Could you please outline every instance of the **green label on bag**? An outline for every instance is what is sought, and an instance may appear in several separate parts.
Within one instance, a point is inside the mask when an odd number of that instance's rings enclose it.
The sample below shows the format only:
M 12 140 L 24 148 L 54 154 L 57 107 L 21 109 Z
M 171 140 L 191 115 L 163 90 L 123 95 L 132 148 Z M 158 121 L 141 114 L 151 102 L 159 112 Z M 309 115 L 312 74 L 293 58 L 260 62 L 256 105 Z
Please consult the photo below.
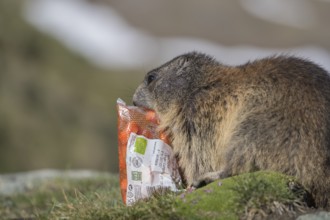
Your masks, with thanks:
M 139 137 L 137 137 L 135 143 L 135 147 L 134 151 L 140 154 L 144 155 L 146 150 L 147 144 L 147 140 L 143 138 Z
M 142 179 L 142 172 L 134 171 L 131 172 L 132 176 L 132 180 L 135 181 L 141 181 Z

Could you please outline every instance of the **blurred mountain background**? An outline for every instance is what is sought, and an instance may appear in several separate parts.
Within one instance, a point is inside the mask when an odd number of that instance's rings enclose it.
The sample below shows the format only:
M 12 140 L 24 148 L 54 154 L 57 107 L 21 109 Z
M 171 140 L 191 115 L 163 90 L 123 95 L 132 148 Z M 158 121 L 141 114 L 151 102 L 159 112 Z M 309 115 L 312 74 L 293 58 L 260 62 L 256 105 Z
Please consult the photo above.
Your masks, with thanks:
M 0 4 L 0 173 L 6 173 L 46 168 L 69 169 L 92 169 L 104 171 L 117 172 L 117 118 L 115 105 L 118 96 L 130 104 L 133 92 L 147 71 L 165 61 L 185 52 L 196 50 L 211 54 L 223 63 L 240 64 L 253 59 L 277 53 L 293 54 L 312 60 L 330 71 L 330 27 L 328 22 L 330 18 L 330 0 L 234 0 L 215 1 L 211 0 L 199 1 L 195 0 L 167 1 L 142 0 L 138 1 L 116 0 L 1 0 Z

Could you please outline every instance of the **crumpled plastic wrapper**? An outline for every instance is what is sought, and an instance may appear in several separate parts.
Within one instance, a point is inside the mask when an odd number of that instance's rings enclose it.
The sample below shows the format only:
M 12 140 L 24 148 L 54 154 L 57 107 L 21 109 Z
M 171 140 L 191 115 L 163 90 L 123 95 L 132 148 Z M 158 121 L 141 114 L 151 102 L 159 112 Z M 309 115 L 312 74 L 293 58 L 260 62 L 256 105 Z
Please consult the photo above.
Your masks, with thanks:
M 118 122 L 118 136 L 119 158 L 120 189 L 124 204 L 131 205 L 140 199 L 149 197 L 159 188 L 165 188 L 174 191 L 178 191 L 181 186 L 182 181 L 180 175 L 176 159 L 173 157 L 169 139 L 165 134 L 157 129 L 159 122 L 155 111 L 135 106 L 128 106 L 120 99 L 117 100 Z

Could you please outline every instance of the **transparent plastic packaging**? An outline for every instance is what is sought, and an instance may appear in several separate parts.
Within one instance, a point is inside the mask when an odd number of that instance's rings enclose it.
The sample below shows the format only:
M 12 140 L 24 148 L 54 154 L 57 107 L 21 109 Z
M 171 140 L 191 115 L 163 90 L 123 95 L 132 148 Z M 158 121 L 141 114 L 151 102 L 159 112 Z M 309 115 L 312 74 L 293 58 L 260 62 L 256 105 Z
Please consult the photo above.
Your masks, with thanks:
M 140 199 L 150 197 L 154 191 L 160 188 L 166 188 L 176 192 L 182 183 L 176 159 L 172 155 L 172 151 L 168 137 L 162 132 L 157 129 L 159 121 L 154 111 L 136 106 L 128 106 L 120 99 L 117 100 L 118 122 L 118 139 L 120 184 L 121 194 L 125 204 L 130 205 Z

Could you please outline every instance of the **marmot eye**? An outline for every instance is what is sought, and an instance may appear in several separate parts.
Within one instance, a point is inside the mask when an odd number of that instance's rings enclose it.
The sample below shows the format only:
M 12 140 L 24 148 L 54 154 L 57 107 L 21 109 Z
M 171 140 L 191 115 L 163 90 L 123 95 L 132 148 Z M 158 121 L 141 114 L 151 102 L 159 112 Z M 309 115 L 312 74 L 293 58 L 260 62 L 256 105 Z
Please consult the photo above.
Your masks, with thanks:
M 147 78 L 147 84 L 149 85 L 155 78 L 155 76 L 153 75 L 149 75 Z

